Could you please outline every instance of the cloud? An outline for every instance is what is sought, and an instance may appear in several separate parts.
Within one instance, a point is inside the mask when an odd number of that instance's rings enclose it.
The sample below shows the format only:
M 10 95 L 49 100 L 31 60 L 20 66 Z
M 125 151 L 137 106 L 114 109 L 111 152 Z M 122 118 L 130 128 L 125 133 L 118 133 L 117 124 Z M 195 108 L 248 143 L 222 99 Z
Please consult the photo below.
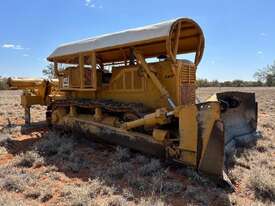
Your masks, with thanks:
M 31 55 L 27 54 L 23 54 L 23 57 L 29 57 Z
M 12 44 L 5 44 L 1 46 L 3 47 L 1 48 L 14 48 L 16 46 Z
M 263 51 L 257 51 L 257 54 L 262 55 L 263 53 Z
M 24 48 L 20 45 L 18 45 L 6 43 L 7 44 L 3 44 L 2 47 L 3 48 L 10 49 L 19 50 L 23 50 Z
M 263 32 L 262 33 L 261 31 L 260 36 L 264 36 L 263 37 L 267 36 L 267 33 Z
M 104 7 L 101 5 L 97 6 L 94 2 L 93 0 L 84 0 L 85 2 L 85 6 L 88 7 L 93 8 L 97 8 L 101 9 Z
M 91 0 L 85 0 L 85 6 L 93 8 L 95 7 L 95 3 L 94 5 Z

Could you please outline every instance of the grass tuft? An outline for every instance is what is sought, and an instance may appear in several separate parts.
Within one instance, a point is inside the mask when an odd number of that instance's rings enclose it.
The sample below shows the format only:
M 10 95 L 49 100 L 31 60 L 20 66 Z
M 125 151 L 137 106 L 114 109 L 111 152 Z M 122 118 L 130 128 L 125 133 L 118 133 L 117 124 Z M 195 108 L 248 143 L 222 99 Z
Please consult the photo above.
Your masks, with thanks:
M 155 159 L 151 159 L 151 161 L 147 164 L 143 165 L 139 170 L 140 174 L 143 176 L 151 176 L 155 173 L 161 170 L 161 165 L 159 160 Z
M 119 146 L 116 148 L 115 159 L 121 162 L 124 162 L 130 160 L 131 157 L 130 152 L 128 148 L 123 148 Z
M 275 200 L 275 185 L 274 176 L 272 176 L 268 170 L 264 168 L 259 169 L 255 170 L 251 173 L 251 174 L 249 178 L 250 182 L 250 186 L 254 191 L 256 198 L 257 198 L 264 201 Z
M 22 153 L 19 155 L 15 157 L 15 166 L 20 167 L 24 167 L 31 168 L 33 166 L 43 165 L 44 164 L 44 160 L 37 152 L 33 151 L 27 151 L 26 153 Z

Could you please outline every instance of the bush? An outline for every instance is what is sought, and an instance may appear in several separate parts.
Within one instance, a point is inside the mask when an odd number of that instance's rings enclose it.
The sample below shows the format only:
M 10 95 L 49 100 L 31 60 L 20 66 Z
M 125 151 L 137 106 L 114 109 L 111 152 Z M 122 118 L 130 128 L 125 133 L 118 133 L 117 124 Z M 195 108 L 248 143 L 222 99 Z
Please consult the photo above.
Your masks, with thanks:
M 73 138 L 61 136 L 60 135 L 53 132 L 49 132 L 43 139 L 36 144 L 36 150 L 43 154 L 44 155 L 49 156 L 53 156 L 57 155 L 62 159 L 68 160 L 70 154 L 73 150 L 74 145 Z
M 179 193 L 182 191 L 183 187 L 182 183 L 178 181 L 174 180 L 168 178 L 167 171 L 162 171 L 155 173 L 153 177 L 151 179 L 151 191 L 162 194 L 163 195 L 171 195 Z
M 127 202 L 123 197 L 119 196 L 114 196 L 110 198 L 109 198 L 106 205 L 109 206 L 125 206 Z
M 136 162 L 140 164 L 146 164 L 150 162 L 150 159 L 147 157 L 143 155 L 139 154 L 135 157 Z
M 275 196 L 275 185 L 274 178 L 267 169 L 261 168 L 262 169 L 258 169 L 252 172 L 249 178 L 250 182 L 250 186 L 254 191 L 256 198 L 260 199 L 264 201 L 273 200 L 274 202 Z
M 161 165 L 159 160 L 154 159 L 150 159 L 152 160 L 147 164 L 143 165 L 139 170 L 139 171 L 142 176 L 149 176 L 153 175 L 153 173 L 157 172 L 161 169 Z
M 133 167 L 131 163 L 126 162 L 122 162 L 122 163 L 114 161 L 109 169 L 108 168 L 107 174 L 109 177 L 117 179 L 122 179 L 126 173 L 127 174 L 129 171 L 129 170 L 133 169 Z
M 144 192 L 145 192 L 150 189 L 150 183 L 144 178 L 138 177 L 134 177 L 129 175 L 128 177 L 127 175 L 127 180 L 129 185 L 133 188 L 139 191 Z
M 82 184 L 73 184 L 65 185 L 61 194 L 61 197 L 66 201 L 66 205 L 95 205 L 94 200 L 98 195 L 105 196 L 113 194 L 113 189 L 104 185 L 105 184 L 98 179 L 93 179 L 95 180 L 90 180 L 86 183 Z
M 13 176 L 11 176 L 6 178 L 2 180 L 1 179 L 0 186 L 1 188 L 7 191 L 20 192 L 22 192 L 24 189 L 22 185 L 23 185 L 22 182 L 19 177 Z
M 3 147 L 10 147 L 8 146 L 12 144 L 12 140 L 11 140 L 9 135 L 4 133 L 0 133 L 0 146 Z
M 194 200 L 200 203 L 202 203 L 202 205 L 207 205 L 208 201 L 209 203 L 209 198 L 208 194 L 203 191 L 202 188 L 198 187 L 197 187 L 190 185 L 191 186 L 187 186 L 187 188 L 184 194 L 184 196 L 185 198 L 190 200 Z
M 124 162 L 129 160 L 131 156 L 130 157 L 130 152 L 128 148 L 123 148 L 119 146 L 116 148 L 115 158 L 119 161 Z
M 168 205 L 160 199 L 155 197 L 151 197 L 149 198 L 142 198 L 140 202 L 139 201 L 138 206 L 163 206 Z
M 206 176 L 199 174 L 194 168 L 186 167 L 187 168 L 182 168 L 178 171 L 182 174 L 187 177 L 191 180 L 198 183 L 199 184 L 205 186 L 214 186 L 213 182 Z
M 25 167 L 29 168 L 35 165 L 43 165 L 44 163 L 44 159 L 37 153 L 33 151 L 28 151 L 25 153 L 23 153 L 18 156 L 16 156 L 15 161 L 15 166 L 20 167 Z
M 33 191 L 29 191 L 25 193 L 25 197 L 29 199 L 38 199 L 40 196 L 41 195 L 39 191 L 37 191 L 31 190 Z

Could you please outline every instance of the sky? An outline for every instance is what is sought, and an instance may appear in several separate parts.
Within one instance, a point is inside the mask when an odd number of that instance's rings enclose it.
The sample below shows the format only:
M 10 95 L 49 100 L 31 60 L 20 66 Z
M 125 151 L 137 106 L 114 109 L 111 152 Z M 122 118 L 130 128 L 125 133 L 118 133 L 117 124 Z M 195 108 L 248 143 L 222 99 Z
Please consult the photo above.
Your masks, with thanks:
M 42 77 L 42 70 L 49 63 L 45 60 L 57 46 L 64 43 L 112 32 L 138 27 L 180 17 L 189 17 L 198 22 L 204 32 L 206 43 L 205 52 L 197 73 L 198 78 L 204 78 L 223 81 L 236 79 L 253 80 L 254 73 L 268 64 L 272 64 L 275 59 L 275 0 L 269 0 L 143 0 L 37 0 L 1 0 L 0 9 L 0 76 Z

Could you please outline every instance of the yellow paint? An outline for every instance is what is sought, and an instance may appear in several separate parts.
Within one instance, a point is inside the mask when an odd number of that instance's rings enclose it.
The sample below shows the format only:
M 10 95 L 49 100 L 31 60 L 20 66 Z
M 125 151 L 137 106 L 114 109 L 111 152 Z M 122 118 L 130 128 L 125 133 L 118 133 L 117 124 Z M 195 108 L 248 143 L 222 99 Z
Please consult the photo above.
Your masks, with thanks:
M 179 149 L 183 151 L 182 157 L 182 161 L 188 164 L 195 165 L 196 165 L 197 151 L 198 134 L 197 115 L 197 109 L 195 105 L 185 105 L 187 106 L 182 106 L 179 111 L 179 124 L 180 144 Z
M 202 126 L 202 136 L 203 144 L 202 142 L 203 147 L 202 150 L 201 159 L 204 157 L 206 150 L 211 134 L 213 127 L 216 121 L 220 119 L 220 106 L 219 102 L 215 101 L 217 102 L 210 102 L 205 110 L 201 112 L 201 116 L 200 118 L 205 121 L 203 121 L 204 123 Z
M 153 138 L 156 140 L 160 142 L 164 142 L 166 138 L 167 140 L 169 137 L 169 132 L 167 130 L 155 129 L 153 131 Z

